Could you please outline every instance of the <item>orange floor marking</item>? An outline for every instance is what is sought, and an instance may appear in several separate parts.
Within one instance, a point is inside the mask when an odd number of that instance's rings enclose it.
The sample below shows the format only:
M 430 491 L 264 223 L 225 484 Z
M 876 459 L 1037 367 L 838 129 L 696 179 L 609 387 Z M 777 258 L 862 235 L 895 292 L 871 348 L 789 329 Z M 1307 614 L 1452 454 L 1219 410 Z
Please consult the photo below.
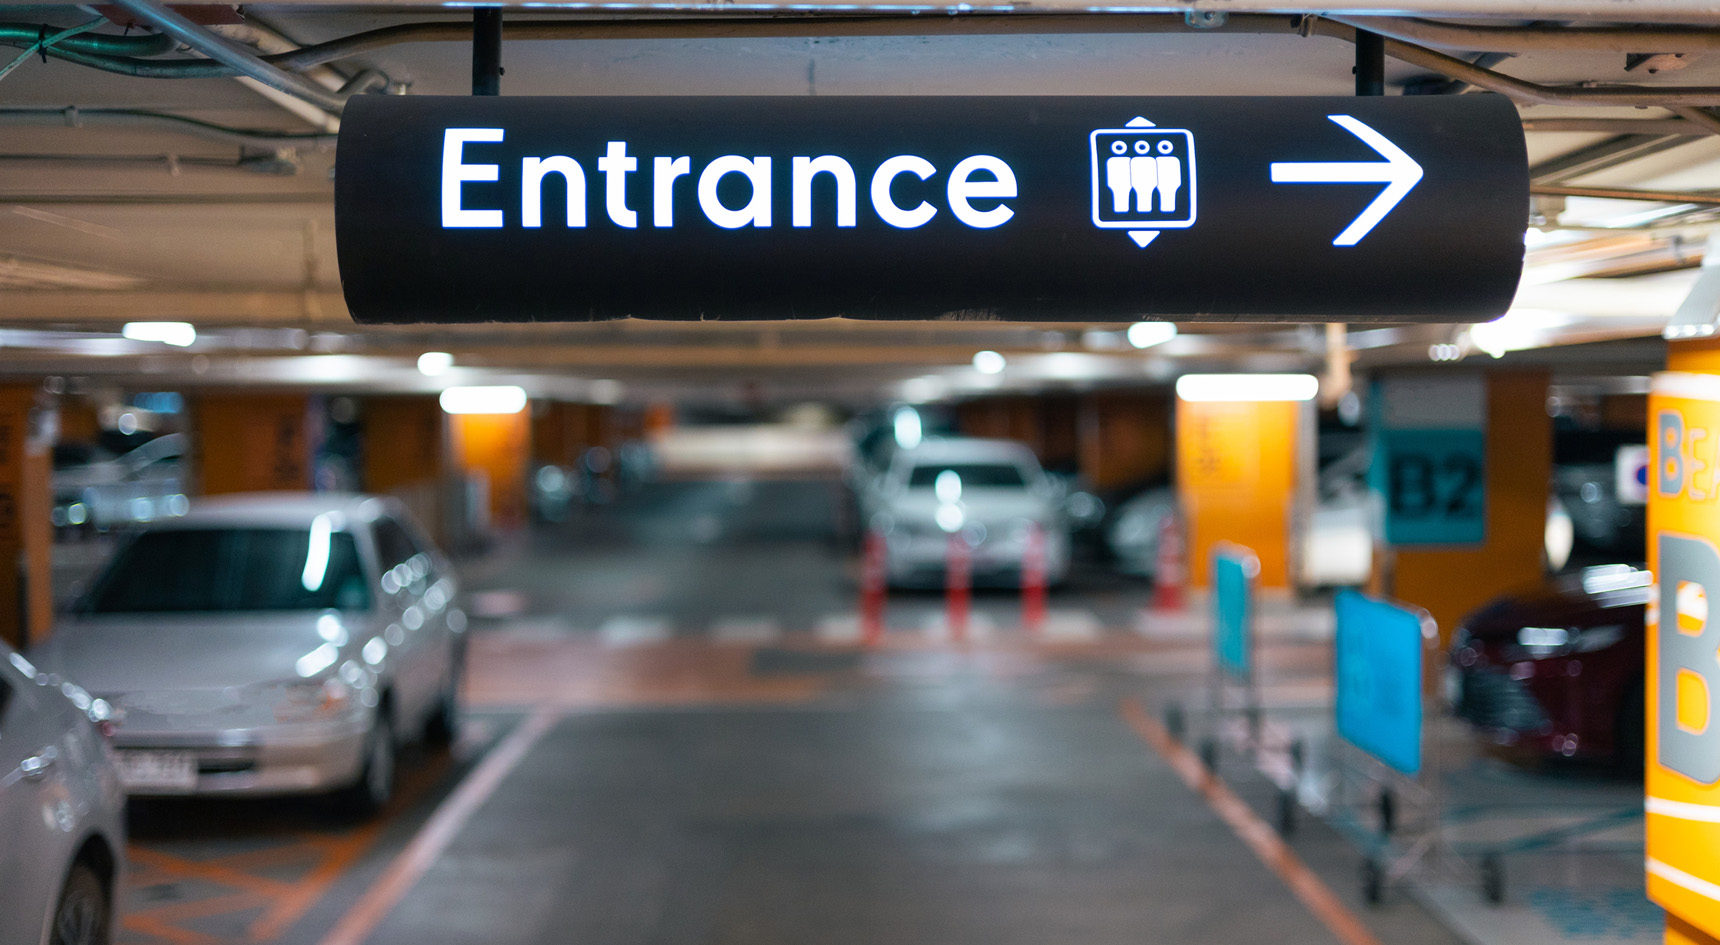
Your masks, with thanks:
M 333 884 L 372 847 L 385 825 L 402 811 L 409 810 L 447 771 L 447 762 L 440 760 L 403 773 L 404 785 L 383 815 L 356 829 L 334 834 L 286 833 L 282 845 L 206 859 L 188 859 L 136 844 L 128 846 L 128 858 L 133 868 L 128 884 L 135 889 L 187 879 L 200 880 L 238 891 L 189 901 L 130 908 L 120 922 L 123 932 L 149 935 L 180 945 L 206 945 L 228 941 L 178 926 L 176 922 L 262 908 L 262 912 L 247 925 L 244 941 L 261 943 L 276 939 L 319 902 Z M 249 870 L 283 865 L 307 859 L 314 863 L 303 876 L 289 881 L 258 875 Z
M 1203 798 L 1211 809 L 1329 930 L 1343 945 L 1381 945 L 1378 939 L 1296 855 L 1269 825 L 1219 779 L 1207 770 L 1196 755 L 1178 742 L 1147 712 L 1136 698 L 1123 699 L 1120 709 L 1123 718 L 1136 734 L 1170 765 L 1188 787 Z

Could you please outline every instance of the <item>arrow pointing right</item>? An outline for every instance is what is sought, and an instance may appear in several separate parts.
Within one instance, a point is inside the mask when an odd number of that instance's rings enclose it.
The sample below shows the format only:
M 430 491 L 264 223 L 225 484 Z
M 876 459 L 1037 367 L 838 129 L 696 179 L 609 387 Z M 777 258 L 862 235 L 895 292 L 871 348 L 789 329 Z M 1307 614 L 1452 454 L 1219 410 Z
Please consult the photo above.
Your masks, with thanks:
M 1388 184 L 1371 203 L 1333 241 L 1333 246 L 1353 246 L 1363 238 L 1413 189 L 1423 176 L 1423 169 L 1409 155 L 1371 127 L 1349 115 L 1328 115 L 1329 119 L 1349 131 L 1385 158 L 1384 162 L 1275 162 L 1270 165 L 1271 180 L 1275 183 L 1383 183 Z

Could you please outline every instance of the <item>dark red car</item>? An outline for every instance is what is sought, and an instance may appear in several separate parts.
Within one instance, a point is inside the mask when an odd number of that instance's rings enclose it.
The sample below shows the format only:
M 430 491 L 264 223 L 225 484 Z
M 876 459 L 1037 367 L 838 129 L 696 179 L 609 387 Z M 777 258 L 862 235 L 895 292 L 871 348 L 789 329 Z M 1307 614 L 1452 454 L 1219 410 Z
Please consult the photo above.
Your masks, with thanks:
M 1606 565 L 1557 577 L 1535 591 L 1501 597 L 1467 617 L 1453 634 L 1446 695 L 1456 713 L 1494 743 L 1556 755 L 1617 762 L 1622 767 L 1640 766 L 1643 754 L 1645 608 L 1654 589 L 1650 572 L 1627 565 Z

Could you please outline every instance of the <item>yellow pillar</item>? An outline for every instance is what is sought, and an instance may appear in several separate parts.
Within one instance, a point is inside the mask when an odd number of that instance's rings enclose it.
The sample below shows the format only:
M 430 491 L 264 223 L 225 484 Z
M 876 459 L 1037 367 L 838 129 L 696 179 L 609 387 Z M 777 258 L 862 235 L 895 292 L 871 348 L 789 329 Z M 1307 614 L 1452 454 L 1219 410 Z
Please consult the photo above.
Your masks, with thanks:
M 42 639 L 50 632 L 52 619 L 50 458 L 47 444 L 32 437 L 32 411 L 37 409 L 35 387 L 22 385 L 0 385 L 0 638 L 17 648 Z
M 304 490 L 310 488 L 309 397 L 301 394 L 206 394 L 194 398 L 191 415 L 201 495 L 244 492 Z
M 1714 701 L 1720 694 L 1720 612 L 1712 602 L 1720 595 L 1720 380 L 1720 343 L 1709 341 L 1674 342 L 1669 348 L 1668 371 L 1654 377 L 1648 405 L 1650 457 L 1648 520 L 1648 566 L 1658 579 L 1648 613 L 1645 695 L 1647 894 L 1667 911 L 1667 945 L 1720 945 L 1720 902 L 1711 897 L 1713 886 L 1720 882 L 1720 722 Z
M 527 511 L 527 467 L 531 452 L 531 417 L 529 409 L 510 414 L 458 414 L 449 416 L 454 464 L 467 475 L 480 475 L 487 483 L 491 526 L 502 529 L 518 528 L 525 523 Z
M 1396 550 L 1389 568 L 1389 590 L 1396 598 L 1426 608 L 1435 619 L 1445 641 L 1461 618 L 1498 595 L 1538 583 L 1544 575 L 1545 526 L 1552 457 L 1552 429 L 1546 406 L 1549 378 L 1544 372 L 1494 372 L 1486 377 L 1485 539 L 1480 545 L 1448 548 L 1404 548 Z
M 1257 582 L 1262 589 L 1290 587 L 1291 525 L 1297 480 L 1298 433 L 1304 404 L 1297 402 L 1220 402 L 1178 400 L 1176 405 L 1177 491 L 1186 526 L 1190 585 L 1201 588 L 1210 585 L 1210 560 L 1214 544 L 1227 541 L 1247 546 L 1257 554 L 1262 568 Z

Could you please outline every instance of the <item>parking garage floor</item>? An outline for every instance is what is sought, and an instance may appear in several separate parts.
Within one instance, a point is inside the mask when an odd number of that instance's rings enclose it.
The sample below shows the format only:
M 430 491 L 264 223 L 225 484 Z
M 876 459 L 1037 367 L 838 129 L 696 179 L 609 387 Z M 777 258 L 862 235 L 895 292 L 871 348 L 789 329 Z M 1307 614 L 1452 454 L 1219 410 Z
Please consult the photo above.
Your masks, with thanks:
M 473 622 L 467 723 L 452 753 L 412 755 L 395 806 L 375 822 L 345 823 L 318 802 L 157 802 L 134 807 L 132 869 L 120 939 L 132 945 L 163 943 L 650 942 L 1293 942 L 1654 941 L 1659 920 L 1619 858 L 1540 856 L 1514 869 L 1508 902 L 1495 908 L 1457 881 L 1366 905 L 1357 882 L 1358 850 L 1341 833 L 1307 817 L 1284 843 L 1269 828 L 1275 788 L 1249 764 L 1229 758 L 1214 781 L 1159 722 L 1165 704 L 1198 702 L 1208 648 L 1199 614 L 1151 612 L 1149 589 L 1087 563 L 1055 594 L 1041 633 L 1024 633 L 1014 593 L 980 593 L 968 641 L 951 641 L 938 594 L 894 594 L 883 644 L 859 648 L 853 554 L 840 535 L 839 492 L 826 482 L 667 482 L 501 545 L 464 564 Z M 1274 720 L 1319 742 L 1330 691 L 1329 617 L 1317 602 L 1275 604 L 1261 619 L 1264 695 Z M 1524 771 L 1473 758 L 1463 765 L 1480 796 L 1574 790 L 1601 805 L 1640 796 L 1640 787 L 1593 776 Z

